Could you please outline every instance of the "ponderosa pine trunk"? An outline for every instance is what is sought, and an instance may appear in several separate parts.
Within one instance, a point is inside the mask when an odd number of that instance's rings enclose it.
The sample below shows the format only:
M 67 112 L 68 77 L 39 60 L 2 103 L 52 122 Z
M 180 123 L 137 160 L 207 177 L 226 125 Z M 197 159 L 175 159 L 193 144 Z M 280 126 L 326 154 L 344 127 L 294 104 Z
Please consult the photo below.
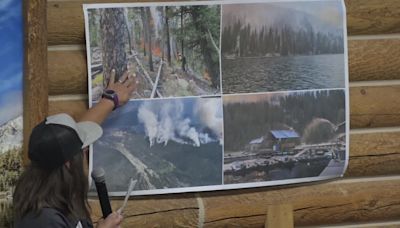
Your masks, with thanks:
M 125 50 L 126 34 L 127 29 L 126 26 L 123 9 L 121 8 L 115 8 L 113 9 L 103 9 L 101 13 L 100 23 L 101 27 L 102 47 L 103 71 L 103 85 L 105 89 L 108 84 L 110 79 L 111 72 L 114 68 L 116 72 L 116 81 L 120 78 L 127 69 L 126 62 L 126 54 Z
M 169 25 L 169 21 L 168 6 L 166 6 L 165 9 L 165 22 L 166 38 L 167 54 L 167 60 L 170 67 L 171 65 L 171 47 L 170 40 Z
M 149 60 L 148 62 L 150 71 L 154 71 L 152 56 L 152 37 L 150 25 L 151 23 L 151 14 L 150 7 L 146 7 L 146 27 L 148 42 L 148 48 Z

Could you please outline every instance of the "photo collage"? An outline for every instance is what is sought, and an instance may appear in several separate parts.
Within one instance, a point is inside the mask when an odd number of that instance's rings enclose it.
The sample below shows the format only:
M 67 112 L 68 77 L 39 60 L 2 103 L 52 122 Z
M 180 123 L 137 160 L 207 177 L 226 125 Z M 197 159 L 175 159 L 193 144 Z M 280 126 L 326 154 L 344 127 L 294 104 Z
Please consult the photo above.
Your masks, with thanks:
M 111 78 L 111 72 L 115 70 L 116 82 L 125 76 L 134 80 L 134 91 L 129 102 L 112 113 L 103 125 L 104 135 L 93 146 L 92 167 L 102 167 L 111 178 L 107 182 L 111 195 L 117 195 L 125 191 L 131 177 L 135 180 L 134 192 L 139 195 L 252 187 L 274 185 L 281 181 L 293 183 L 338 177 L 343 174 L 347 165 L 348 149 L 347 71 L 346 28 L 344 4 L 342 0 L 316 1 L 296 1 L 265 0 L 252 3 L 230 2 L 226 1 L 123 4 L 94 4 L 84 5 L 86 27 L 90 106 L 96 104 L 100 99 Z

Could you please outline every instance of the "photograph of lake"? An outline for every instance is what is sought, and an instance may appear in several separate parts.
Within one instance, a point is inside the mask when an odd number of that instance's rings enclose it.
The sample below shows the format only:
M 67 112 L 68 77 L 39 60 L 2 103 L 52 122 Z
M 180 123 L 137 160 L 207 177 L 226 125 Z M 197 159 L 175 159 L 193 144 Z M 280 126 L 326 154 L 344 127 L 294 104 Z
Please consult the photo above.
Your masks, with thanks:
M 343 10 L 341 1 L 302 1 L 296 2 L 258 3 L 246 4 L 228 4 L 222 6 L 222 30 L 221 47 L 222 85 L 224 94 L 245 93 L 333 88 L 345 88 L 345 60 L 346 56 L 344 52 L 345 43 L 344 32 Z
M 339 176 L 344 172 L 346 157 L 346 135 L 345 90 L 317 90 L 319 91 L 270 93 L 253 95 L 235 95 L 225 96 L 223 100 L 224 106 L 224 184 L 248 183 L 310 177 Z
M 103 125 L 104 135 L 94 144 L 93 167 L 101 167 L 105 170 L 108 188 L 112 192 L 121 192 L 126 191 L 130 178 L 137 180 L 134 190 L 149 190 L 214 185 L 222 185 L 222 147 L 223 143 L 222 134 L 222 103 L 221 98 L 183 98 L 179 99 L 133 100 L 110 115 Z

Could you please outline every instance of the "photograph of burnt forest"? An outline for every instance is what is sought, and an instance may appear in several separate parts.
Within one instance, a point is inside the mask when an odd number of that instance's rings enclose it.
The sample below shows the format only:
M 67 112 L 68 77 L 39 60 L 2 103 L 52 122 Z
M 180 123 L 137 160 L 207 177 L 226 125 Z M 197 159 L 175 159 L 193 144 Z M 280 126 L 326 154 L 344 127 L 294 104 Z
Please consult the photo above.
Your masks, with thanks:
M 215 185 L 222 185 L 223 139 L 222 98 L 181 98 L 179 99 L 132 100 L 128 104 L 112 113 L 103 125 L 104 134 L 94 145 L 93 167 L 103 167 L 107 175 L 107 187 L 112 192 L 126 192 L 130 177 L 137 181 L 134 190 L 161 190 L 165 189 Z
M 90 57 L 89 61 L 91 72 L 92 101 L 96 102 L 101 96 L 103 89 L 108 83 L 112 69 L 116 69 L 116 81 L 127 71 L 130 77 L 134 77 L 137 85 L 131 99 L 194 96 L 216 95 L 221 93 L 220 82 L 220 6 L 205 6 L 163 6 L 91 9 L 87 10 L 88 32 L 90 43 Z
M 290 92 L 250 95 L 237 95 L 225 96 L 223 100 L 224 118 L 224 184 L 245 183 L 312 177 L 339 176 L 343 174 L 346 160 L 346 135 L 345 90 L 317 90 L 305 92 Z
M 342 5 L 340 1 L 304 1 L 300 2 L 289 2 L 222 5 L 222 23 L 221 56 L 223 93 L 239 93 L 298 90 L 329 88 L 345 88 L 345 67 L 343 17 Z

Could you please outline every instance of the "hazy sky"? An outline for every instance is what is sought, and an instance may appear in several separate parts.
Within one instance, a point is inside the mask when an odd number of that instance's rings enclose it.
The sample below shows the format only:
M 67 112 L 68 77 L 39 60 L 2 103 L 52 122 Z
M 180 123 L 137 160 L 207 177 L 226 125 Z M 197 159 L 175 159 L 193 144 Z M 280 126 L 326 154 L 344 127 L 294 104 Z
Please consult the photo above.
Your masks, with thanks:
M 22 0 L 0 0 L 0 91 L 2 95 L 0 97 L 0 125 L 17 116 L 22 114 L 22 78 L 23 56 L 23 33 L 21 4 Z
M 246 19 L 247 23 L 255 25 L 274 23 L 273 20 L 281 17 L 284 15 L 294 15 L 290 12 L 296 11 L 308 14 L 316 18 L 321 22 L 325 23 L 330 26 L 339 28 L 343 26 L 343 12 L 341 3 L 338 1 L 323 0 L 323 1 L 290 2 L 270 3 L 241 4 L 227 5 L 223 5 L 223 16 L 222 20 L 224 25 L 229 25 L 230 22 L 236 18 Z M 290 20 L 292 18 L 286 18 Z M 296 18 L 292 19 L 296 21 Z

